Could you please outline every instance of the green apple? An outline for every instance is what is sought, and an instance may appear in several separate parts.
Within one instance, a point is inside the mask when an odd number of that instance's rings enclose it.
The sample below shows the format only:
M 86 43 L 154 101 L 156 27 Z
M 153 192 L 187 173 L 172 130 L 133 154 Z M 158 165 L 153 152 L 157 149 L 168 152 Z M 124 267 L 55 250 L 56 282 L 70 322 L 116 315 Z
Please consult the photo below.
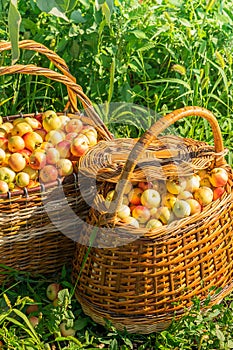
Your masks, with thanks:
M 5 181 L 7 184 L 12 183 L 14 182 L 16 174 L 14 173 L 16 172 L 11 169 L 12 168 L 6 167 L 0 167 L 0 180 Z
M 177 218 L 184 218 L 190 216 L 191 212 L 191 210 L 190 206 L 188 202 L 184 200 L 177 200 L 174 205 L 172 211 L 173 209 L 173 212 Z

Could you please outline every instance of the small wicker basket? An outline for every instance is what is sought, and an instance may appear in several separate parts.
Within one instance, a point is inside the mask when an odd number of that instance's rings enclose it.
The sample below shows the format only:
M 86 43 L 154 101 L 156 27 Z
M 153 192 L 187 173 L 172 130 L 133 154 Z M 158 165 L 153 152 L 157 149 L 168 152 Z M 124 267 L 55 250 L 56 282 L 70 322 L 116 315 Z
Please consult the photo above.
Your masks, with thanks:
M 83 221 L 88 212 L 89 207 L 81 197 L 77 178 L 78 166 L 76 166 L 74 173 L 56 182 L 31 188 L 0 195 L 0 245 L 1 249 L 0 268 L 0 281 L 4 280 L 9 268 L 34 274 L 50 274 L 58 272 L 64 264 L 71 264 L 78 227 L 77 223 Z M 83 92 L 81 87 L 77 85 L 64 60 L 55 53 L 44 46 L 31 40 L 24 40 L 19 43 L 19 48 L 35 51 L 46 55 L 49 59 L 63 74 L 53 70 L 32 65 L 23 65 L 17 64 L 6 67 L 0 67 L 0 76 L 17 73 L 41 76 L 66 85 L 69 100 L 64 112 L 71 118 L 80 118 L 85 124 L 94 126 L 98 133 L 98 140 L 110 140 L 112 136 L 99 118 L 87 96 Z M 16 118 L 21 117 L 35 116 L 39 118 L 39 114 L 18 115 L 2 117 L 4 121 L 12 121 Z M 11 48 L 11 44 L 7 42 L 0 42 L 0 52 Z M 78 104 L 83 108 L 84 113 L 79 113 Z M 56 114 L 65 114 L 61 112 Z
M 73 263 L 72 282 L 76 286 L 75 294 L 85 313 L 98 323 L 104 325 L 107 318 L 117 329 L 135 333 L 149 333 L 164 330 L 174 317 L 180 317 L 191 307 L 193 298 L 197 297 L 204 301 L 209 295 L 212 304 L 216 303 L 233 290 L 233 238 L 232 229 L 233 223 L 232 170 L 225 160 L 226 151 L 224 148 L 220 129 L 217 120 L 210 111 L 199 107 L 187 107 L 175 111 L 160 119 L 138 140 L 127 139 L 102 141 L 80 160 L 80 171 L 84 177 L 96 179 L 99 185 L 95 200 L 82 233 L 82 239 L 77 243 Z M 225 194 L 205 207 L 202 212 L 170 223 L 155 229 L 139 228 L 124 224 L 116 215 L 128 182 L 162 180 L 175 175 L 188 176 L 197 170 L 210 169 L 217 166 L 225 168 L 229 174 Z M 170 135 L 158 137 L 166 128 L 182 118 L 191 116 L 199 116 L 208 120 L 211 125 L 214 137 L 214 147 L 202 142 Z M 116 200 L 111 203 L 108 211 L 105 205 L 105 197 L 110 188 L 115 188 L 117 195 Z

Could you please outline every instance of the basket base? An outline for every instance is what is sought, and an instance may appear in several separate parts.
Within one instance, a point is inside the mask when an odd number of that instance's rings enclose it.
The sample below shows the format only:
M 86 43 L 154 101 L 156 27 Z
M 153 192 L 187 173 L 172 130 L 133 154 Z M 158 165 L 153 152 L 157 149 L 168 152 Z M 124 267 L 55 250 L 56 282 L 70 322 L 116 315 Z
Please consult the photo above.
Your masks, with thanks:
M 126 330 L 128 333 L 147 334 L 156 332 L 160 332 L 168 328 L 172 321 L 173 320 L 177 320 L 189 312 L 190 308 L 187 310 L 183 310 L 183 312 L 179 314 L 169 315 L 159 315 L 155 316 L 153 315 L 144 317 L 120 316 L 112 316 L 101 310 L 97 309 L 92 305 L 86 301 L 83 300 L 80 296 L 76 294 L 76 298 L 80 304 L 84 313 L 88 316 L 95 322 L 105 327 L 108 319 L 111 323 L 117 330 L 122 331 Z M 224 288 L 217 294 L 212 296 L 212 297 L 206 308 L 203 306 L 202 310 L 208 310 L 210 307 L 219 303 L 223 300 L 223 298 L 233 291 L 233 280 L 232 283 Z

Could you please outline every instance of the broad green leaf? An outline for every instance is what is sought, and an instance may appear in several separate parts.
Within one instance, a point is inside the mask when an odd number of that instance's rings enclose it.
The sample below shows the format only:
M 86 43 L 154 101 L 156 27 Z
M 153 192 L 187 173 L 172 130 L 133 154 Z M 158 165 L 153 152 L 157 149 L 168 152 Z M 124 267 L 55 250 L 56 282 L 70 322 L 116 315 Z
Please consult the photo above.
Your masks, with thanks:
M 140 30 L 137 30 L 137 29 L 131 32 L 139 39 L 146 39 L 147 37 L 145 33 L 146 32 L 144 32 Z
M 61 7 L 56 0 L 50 0 L 49 2 L 47 1 L 41 0 L 37 0 L 37 5 L 42 12 L 47 12 L 45 13 L 51 14 L 57 17 L 59 17 L 67 21 L 69 21 L 69 20 L 63 11 L 64 11 Z
M 11 0 L 9 9 L 8 18 L 9 34 L 12 47 L 11 51 L 12 53 L 12 64 L 16 63 L 16 62 L 19 58 L 20 53 L 19 50 L 18 44 L 19 38 L 19 29 L 21 20 L 21 16 L 18 10 L 17 5 L 17 0 Z
M 76 10 L 72 12 L 70 18 L 72 20 L 76 23 L 84 23 L 86 21 L 84 17 L 83 18 L 82 14 L 80 10 Z

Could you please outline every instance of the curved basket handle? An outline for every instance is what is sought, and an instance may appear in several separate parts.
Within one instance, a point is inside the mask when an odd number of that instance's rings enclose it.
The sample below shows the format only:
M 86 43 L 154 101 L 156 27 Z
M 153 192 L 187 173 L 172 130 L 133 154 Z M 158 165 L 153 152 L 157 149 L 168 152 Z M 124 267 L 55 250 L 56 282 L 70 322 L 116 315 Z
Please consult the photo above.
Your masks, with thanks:
M 85 94 L 80 86 L 76 84 L 76 83 L 66 76 L 62 74 L 49 69 L 40 67 L 33 65 L 23 65 L 17 64 L 12 66 L 4 67 L 0 67 L 0 76 L 5 75 L 18 73 L 21 74 L 44 76 L 51 80 L 61 83 L 65 84 L 67 88 L 68 93 L 70 102 L 73 107 L 74 112 L 78 112 L 76 100 L 77 96 L 88 116 L 99 129 L 102 129 L 106 139 L 112 139 L 112 135 L 108 130 L 105 125 L 96 112 L 90 100 Z
M 196 106 L 188 106 L 174 111 L 161 118 L 146 131 L 140 138 L 136 143 L 130 152 L 126 162 L 123 168 L 120 179 L 116 186 L 116 195 L 115 203 L 111 201 L 110 210 L 108 210 L 116 216 L 116 213 L 119 208 L 127 183 L 136 166 L 136 165 L 141 154 L 150 144 L 151 142 L 155 140 L 160 133 L 173 124 L 177 121 L 185 117 L 192 116 L 199 116 L 205 119 L 209 122 L 212 129 L 214 140 L 215 151 L 220 154 L 219 158 L 216 161 L 216 166 L 222 166 L 226 164 L 226 160 L 224 158 L 224 148 L 222 136 L 220 128 L 217 120 L 215 116 L 208 110 L 204 108 Z
M 76 78 L 71 74 L 67 65 L 65 61 L 57 54 L 53 51 L 49 49 L 45 46 L 32 40 L 23 40 L 18 43 L 19 48 L 34 51 L 45 55 L 63 74 L 71 79 L 72 81 L 76 82 Z M 77 104 L 76 97 L 77 96 L 73 95 L 64 110 L 68 110 L 69 104 L 71 104 L 71 108 L 73 111 L 77 111 Z M 0 52 L 7 50 L 10 50 L 12 46 L 10 42 L 0 42 Z M 70 96 L 74 93 L 71 91 L 69 91 L 69 96 Z M 80 85 L 80 89 L 82 89 Z

